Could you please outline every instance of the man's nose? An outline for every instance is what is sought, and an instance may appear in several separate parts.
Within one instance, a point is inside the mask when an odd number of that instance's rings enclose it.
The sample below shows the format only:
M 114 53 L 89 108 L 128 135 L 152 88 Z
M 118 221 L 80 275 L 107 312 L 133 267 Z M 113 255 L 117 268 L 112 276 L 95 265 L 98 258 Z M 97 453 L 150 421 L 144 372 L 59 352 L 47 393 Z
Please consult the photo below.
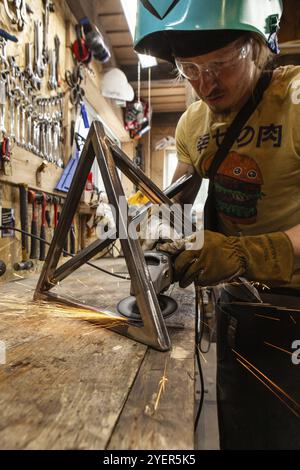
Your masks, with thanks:
M 209 71 L 203 71 L 199 76 L 198 80 L 197 81 L 197 85 L 199 92 L 200 95 L 206 97 L 210 95 L 212 91 L 216 88 L 217 83 L 214 74 Z

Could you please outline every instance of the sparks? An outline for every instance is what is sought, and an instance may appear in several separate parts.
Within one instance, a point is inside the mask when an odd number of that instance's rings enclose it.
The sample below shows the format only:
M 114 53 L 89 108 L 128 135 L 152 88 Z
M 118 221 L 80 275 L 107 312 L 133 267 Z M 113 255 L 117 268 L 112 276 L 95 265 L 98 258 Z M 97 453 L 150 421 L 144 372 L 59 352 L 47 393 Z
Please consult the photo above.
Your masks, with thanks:
M 268 345 L 269 346 L 279 350 L 288 354 L 292 356 L 293 354 L 293 353 L 278 346 L 272 344 L 265 341 L 264 340 L 264 344 Z
M 28 286 L 20 282 L 16 282 L 16 284 L 20 285 L 26 288 L 27 291 L 32 292 L 33 290 L 34 289 L 29 289 Z
M 236 351 L 233 349 L 231 350 L 238 356 L 237 361 L 253 375 L 283 403 L 289 408 L 292 413 L 298 417 L 300 417 L 300 404 L 298 403 L 292 398 L 281 388 L 274 382 L 270 379 L 262 372 L 252 364 L 249 361 Z
M 2 250 L 7 250 L 9 247 L 10 246 L 16 242 L 18 240 L 13 240 L 13 241 L 7 244 L 0 249 L 0 253 Z M 11 257 L 11 255 L 8 256 Z
M 14 273 L 13 274 L 14 276 L 20 278 L 20 279 L 24 279 L 24 277 L 18 274 Z
M 77 279 L 75 280 L 86 288 L 87 288 L 89 287 L 80 280 L 81 279 Z
M 262 315 L 260 314 L 255 314 L 256 317 L 259 317 L 264 318 L 270 320 L 276 321 L 280 321 L 279 319 L 274 317 Z
M 165 364 L 164 371 L 163 375 L 159 382 L 159 388 L 156 400 L 154 406 L 154 410 L 155 412 L 158 408 L 161 396 L 164 391 L 165 393 L 165 387 L 168 380 L 167 376 L 166 378 L 167 359 L 169 358 L 166 358 Z

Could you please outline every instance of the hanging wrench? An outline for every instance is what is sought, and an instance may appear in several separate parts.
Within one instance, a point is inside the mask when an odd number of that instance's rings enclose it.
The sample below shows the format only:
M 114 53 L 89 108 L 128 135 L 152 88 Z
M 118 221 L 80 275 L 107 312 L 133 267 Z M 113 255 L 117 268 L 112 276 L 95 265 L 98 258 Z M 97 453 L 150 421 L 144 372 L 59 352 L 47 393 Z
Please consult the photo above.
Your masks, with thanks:
M 10 113 L 10 130 L 9 135 L 12 140 L 16 139 L 15 138 L 15 99 L 14 92 L 10 90 L 9 95 Z
M 25 46 L 25 71 L 24 69 L 25 74 L 28 79 L 31 79 L 33 75 L 32 58 L 32 43 L 26 43 Z
M 46 122 L 46 158 L 48 161 L 53 163 L 52 148 L 52 121 L 49 116 L 49 121 Z
M 25 46 L 25 59 L 26 63 L 25 70 L 25 75 L 31 82 L 32 87 L 36 90 L 40 90 L 41 88 L 41 83 L 42 81 L 40 77 L 36 74 L 34 74 L 32 64 L 32 44 L 30 43 L 26 43 Z
M 15 78 L 13 75 L 14 72 L 8 76 L 7 87 L 7 94 L 9 98 L 9 117 L 10 115 L 9 124 L 10 122 L 9 128 L 9 132 L 8 134 L 12 141 L 15 137 L 15 96 L 14 92 L 15 86 Z
M 15 141 L 18 146 L 20 143 L 20 111 L 21 101 L 20 94 L 15 92 L 15 108 L 16 118 L 16 122 L 14 122 L 15 130 Z
M 59 87 L 61 86 L 61 82 L 60 63 L 60 40 L 57 34 L 54 38 L 55 50 L 55 73 L 57 86 Z
M 16 11 L 16 20 L 17 26 L 19 31 L 22 31 L 24 28 L 26 21 L 26 5 L 24 0 L 14 0 L 14 3 Z
M 49 5 L 49 0 L 44 0 L 45 10 L 44 14 L 43 15 L 43 48 L 42 55 L 44 64 L 47 64 L 49 60 L 48 41 L 49 20 L 49 12 L 50 14 Z
M 7 0 L 3 0 L 5 11 L 12 24 L 16 24 L 16 18 L 13 14 L 11 9 L 10 9 L 8 5 L 8 1 Z
M 0 75 L 0 131 L 4 134 L 6 133 L 5 122 L 5 116 L 6 96 L 6 91 L 7 77 L 6 75 L 3 71 Z
M 55 64 L 55 50 L 50 50 L 49 53 L 49 75 L 48 86 L 50 90 L 56 89 L 57 87 L 56 75 Z
M 34 150 L 33 149 L 32 140 L 32 119 L 33 107 L 30 103 L 26 109 L 26 113 L 27 119 L 26 124 L 27 124 L 25 148 L 30 151 Z
M 41 26 L 41 21 L 37 19 L 34 23 L 34 39 L 35 55 L 34 66 L 34 70 L 38 77 L 42 78 L 44 74 L 44 67 L 42 59 L 41 40 L 40 34 Z

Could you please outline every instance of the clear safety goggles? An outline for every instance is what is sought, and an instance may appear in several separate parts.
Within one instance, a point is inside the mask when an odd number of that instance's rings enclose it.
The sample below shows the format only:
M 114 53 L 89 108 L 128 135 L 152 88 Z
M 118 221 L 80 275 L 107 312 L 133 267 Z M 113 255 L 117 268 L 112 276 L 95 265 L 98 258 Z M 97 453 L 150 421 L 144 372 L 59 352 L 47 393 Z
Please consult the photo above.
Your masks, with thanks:
M 175 58 L 175 63 L 180 75 L 189 80 L 197 80 L 203 76 L 203 74 L 209 74 L 210 76 L 217 77 L 224 72 L 233 69 L 239 65 L 249 54 L 250 50 L 250 43 L 248 42 L 241 47 L 237 50 L 230 53 L 228 53 L 218 60 L 212 61 L 206 63 L 200 64 L 194 62 L 190 62 Z

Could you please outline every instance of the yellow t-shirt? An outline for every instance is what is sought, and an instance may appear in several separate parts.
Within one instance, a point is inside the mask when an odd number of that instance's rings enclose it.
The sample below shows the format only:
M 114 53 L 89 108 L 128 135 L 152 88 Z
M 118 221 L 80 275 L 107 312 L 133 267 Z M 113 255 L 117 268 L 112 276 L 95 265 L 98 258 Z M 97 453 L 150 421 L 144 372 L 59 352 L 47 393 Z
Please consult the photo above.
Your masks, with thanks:
M 227 235 L 253 235 L 286 230 L 300 223 L 300 66 L 286 66 L 277 68 L 270 84 L 264 95 L 263 99 L 242 130 L 227 156 L 219 168 L 215 177 L 215 191 L 220 231 Z M 222 117 L 212 113 L 204 102 L 197 101 L 190 106 L 180 119 L 176 132 L 177 153 L 179 162 L 192 164 L 202 178 L 206 178 L 210 164 L 228 128 L 235 116 L 235 112 Z M 293 286 L 300 286 L 300 270 L 293 277 Z

